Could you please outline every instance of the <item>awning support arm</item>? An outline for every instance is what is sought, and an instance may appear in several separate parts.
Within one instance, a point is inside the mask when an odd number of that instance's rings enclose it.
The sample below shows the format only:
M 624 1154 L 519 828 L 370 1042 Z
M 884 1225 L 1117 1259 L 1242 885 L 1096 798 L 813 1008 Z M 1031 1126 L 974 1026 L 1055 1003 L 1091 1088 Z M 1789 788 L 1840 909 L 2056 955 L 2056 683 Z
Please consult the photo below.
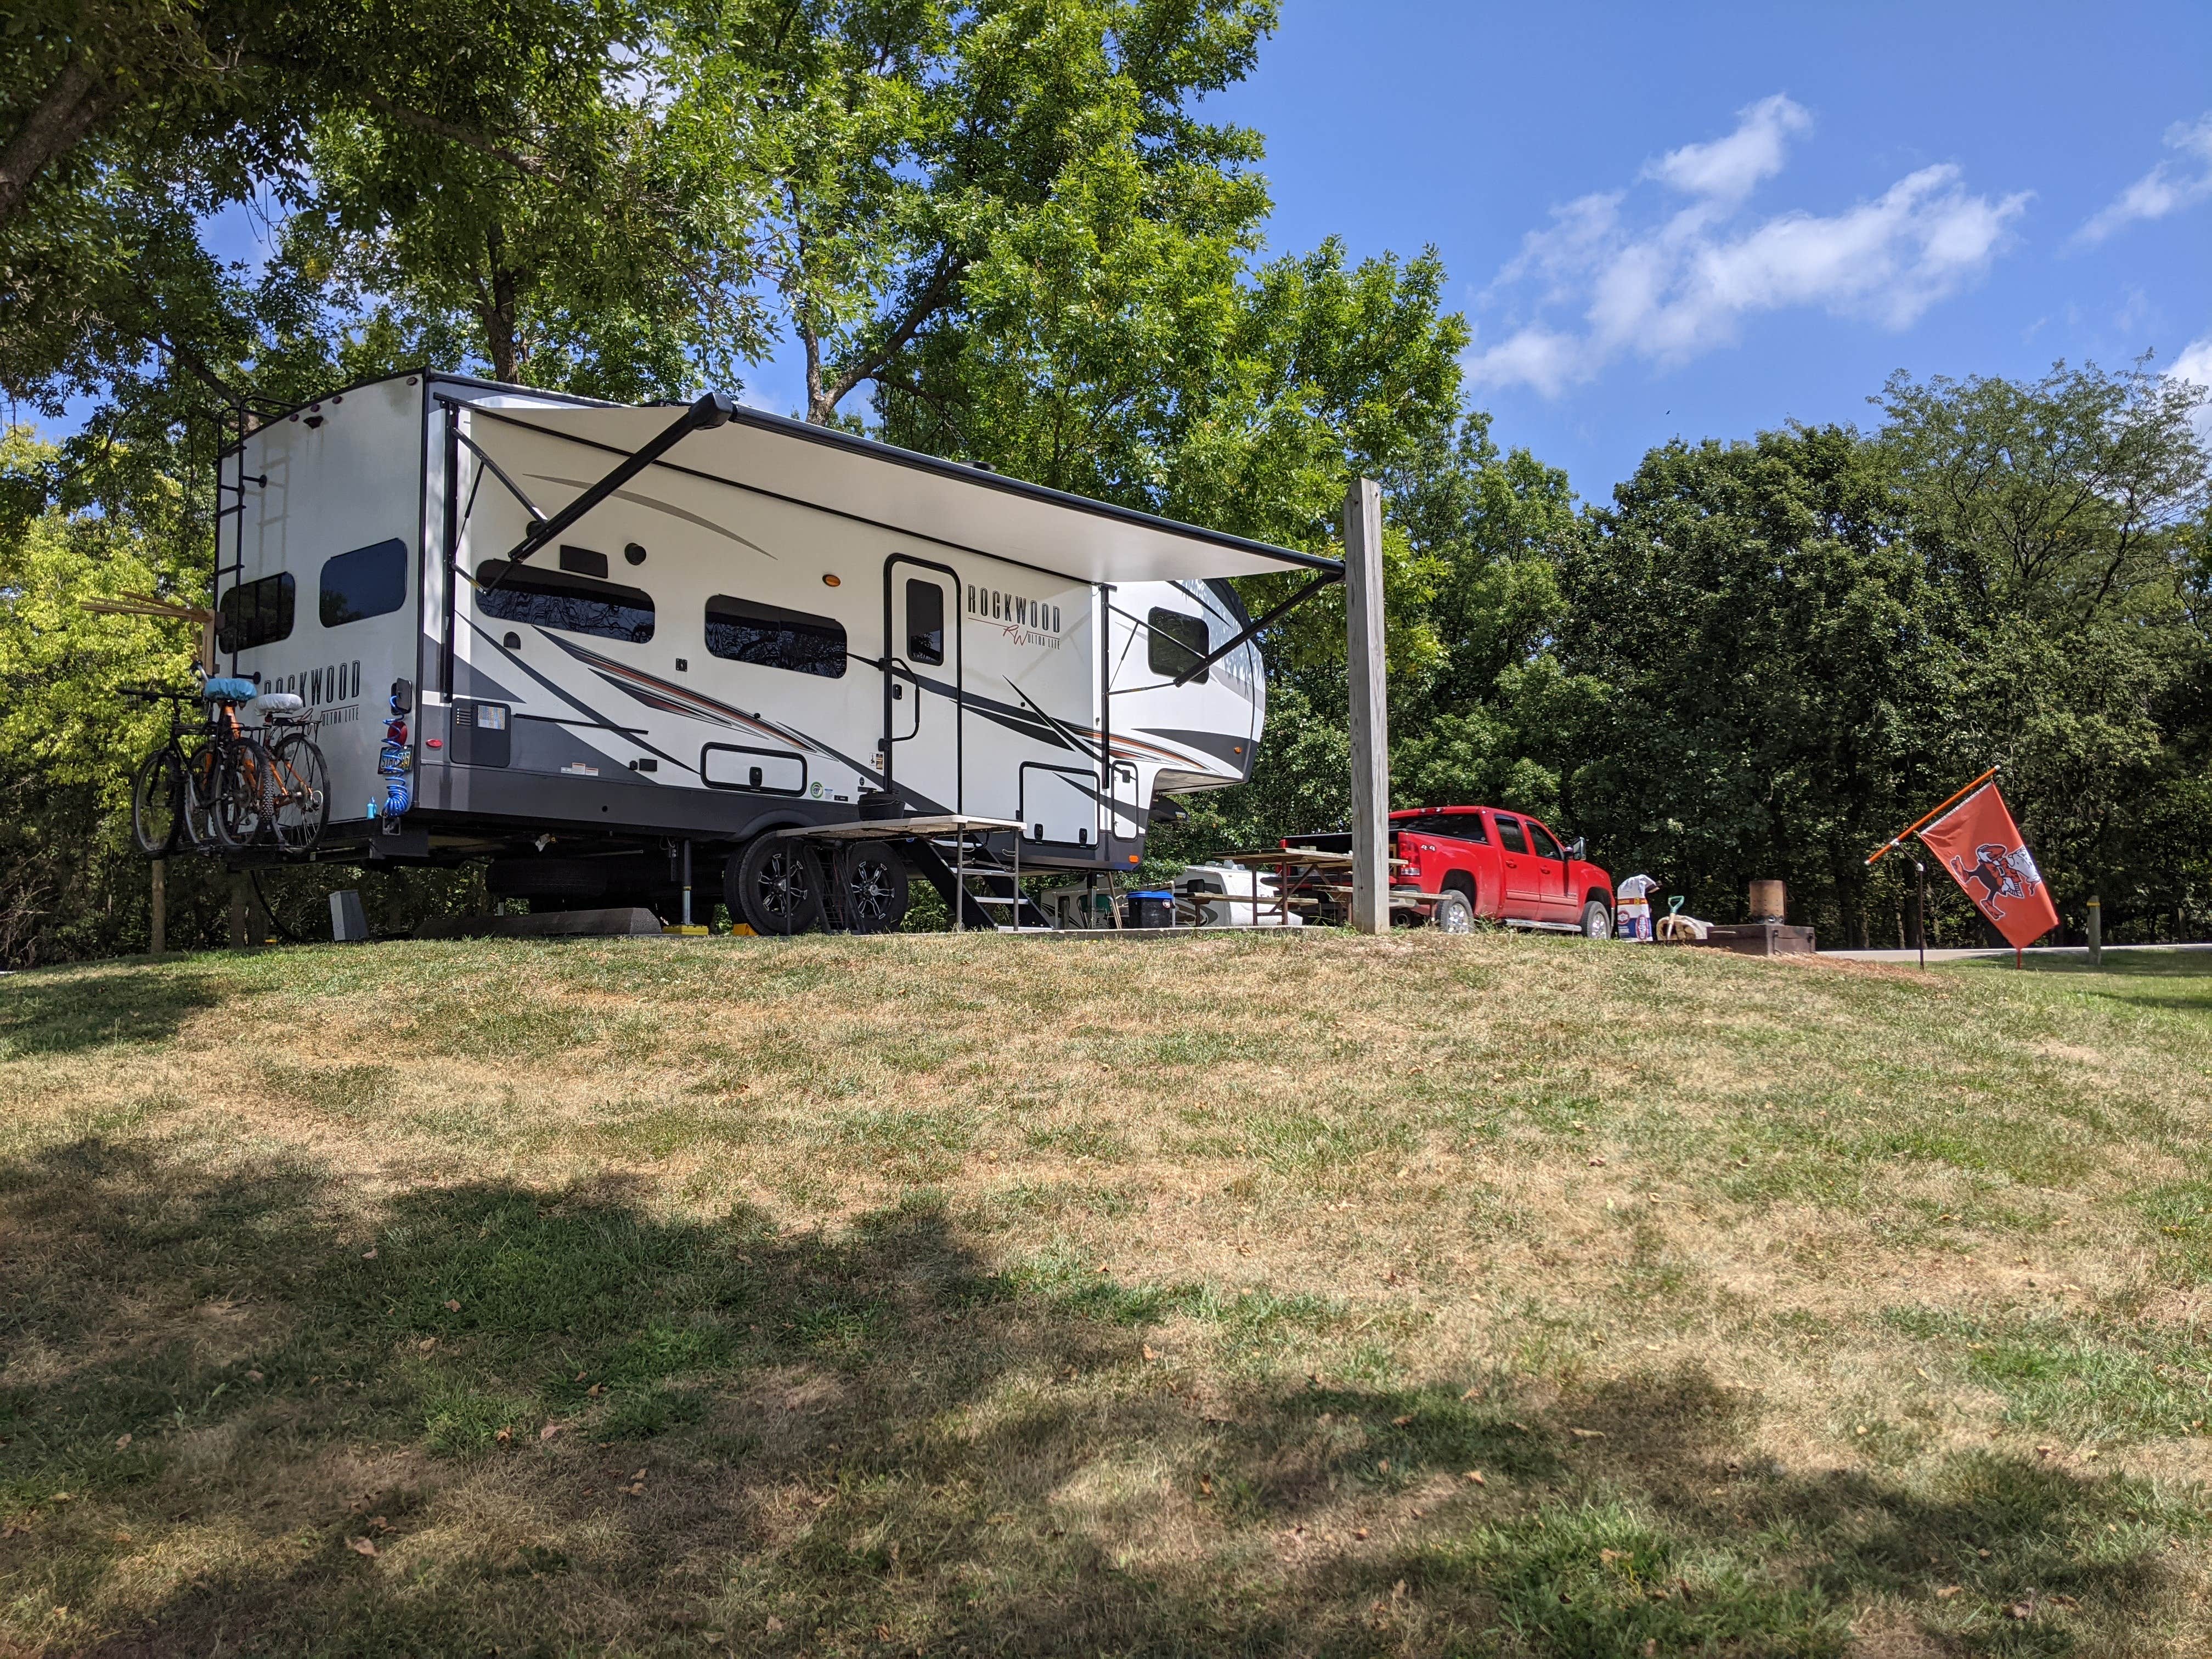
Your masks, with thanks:
M 693 432 L 717 428 L 727 422 L 734 410 L 734 403 L 726 394 L 712 392 L 702 395 L 667 428 L 630 454 L 551 518 L 539 521 L 506 557 L 506 568 L 483 586 L 488 591 L 497 586 L 500 579 L 560 535 Z
M 1328 586 L 1343 580 L 1342 570 L 1323 573 L 1252 623 L 1230 640 L 1178 674 L 1169 684 L 1180 687 L 1211 667 L 1259 635 L 1294 608 Z
M 533 525 L 544 522 L 546 515 L 521 488 L 485 450 L 465 432 L 457 431 L 455 434 L 459 442 L 472 453 L 479 461 L 508 491 L 527 512 Z

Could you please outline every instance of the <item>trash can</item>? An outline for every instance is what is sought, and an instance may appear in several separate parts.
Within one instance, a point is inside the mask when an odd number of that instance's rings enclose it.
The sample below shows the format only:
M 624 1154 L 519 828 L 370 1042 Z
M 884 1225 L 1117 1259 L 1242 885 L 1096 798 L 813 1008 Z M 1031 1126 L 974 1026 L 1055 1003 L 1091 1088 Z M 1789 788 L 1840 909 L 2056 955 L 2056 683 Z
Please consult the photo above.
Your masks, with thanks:
M 1127 896 L 1127 925 L 1133 928 L 1170 928 L 1175 925 L 1175 903 L 1173 893 L 1164 890 L 1131 891 Z

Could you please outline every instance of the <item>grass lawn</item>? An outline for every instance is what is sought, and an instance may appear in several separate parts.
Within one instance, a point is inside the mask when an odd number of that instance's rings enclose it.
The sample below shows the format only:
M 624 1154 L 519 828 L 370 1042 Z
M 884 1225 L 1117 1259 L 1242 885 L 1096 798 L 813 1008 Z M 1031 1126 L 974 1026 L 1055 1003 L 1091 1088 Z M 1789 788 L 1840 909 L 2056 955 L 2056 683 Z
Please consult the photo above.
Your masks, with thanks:
M 2203 1294 L 2212 1262 L 2212 960 L 2130 952 L 2106 969 L 1773 962 L 1565 939 L 1315 935 L 1109 941 L 1004 937 L 428 943 L 103 964 L 0 980 L 0 1655 L 802 1654 L 2200 1655 L 2212 1650 L 2212 1365 Z

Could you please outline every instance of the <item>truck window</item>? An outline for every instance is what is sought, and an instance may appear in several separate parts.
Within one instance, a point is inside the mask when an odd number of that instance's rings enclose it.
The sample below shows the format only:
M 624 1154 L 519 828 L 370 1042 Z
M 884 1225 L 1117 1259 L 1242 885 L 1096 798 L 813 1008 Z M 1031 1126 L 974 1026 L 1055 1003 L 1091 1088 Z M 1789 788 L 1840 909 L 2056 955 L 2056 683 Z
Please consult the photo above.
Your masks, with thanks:
M 1516 854 L 1526 854 L 1528 849 L 1524 841 L 1520 821 L 1499 813 L 1495 819 L 1503 850 Z
M 1204 618 L 1154 606 L 1147 617 L 1147 663 L 1151 671 L 1170 679 L 1188 671 L 1193 665 L 1204 659 L 1210 649 L 1208 630 Z M 1193 676 L 1193 683 L 1206 683 L 1210 671 L 1202 671 Z
M 407 587 L 407 546 L 401 539 L 393 538 L 331 557 L 322 566 L 319 580 L 319 619 L 325 629 L 396 611 L 405 604 Z
M 1391 820 L 1390 828 L 1400 831 L 1455 839 L 1477 844 L 1488 845 L 1488 838 L 1479 813 L 1425 813 L 1408 818 Z
M 638 643 L 651 641 L 656 625 L 653 599 L 641 590 L 560 570 L 510 565 L 507 561 L 488 560 L 477 568 L 478 604 L 485 614 L 500 619 Z M 497 586 L 481 586 L 496 578 Z
M 934 580 L 910 578 L 906 584 L 906 607 L 908 637 L 907 656 L 911 663 L 939 666 L 945 662 L 945 616 L 944 589 Z M 839 648 L 842 662 L 842 645 Z
M 709 653 L 718 658 L 828 678 L 842 678 L 847 667 L 847 631 L 834 619 L 730 596 L 711 597 L 706 605 L 705 641 Z
M 217 606 L 218 646 L 228 653 L 283 641 L 293 631 L 295 606 L 295 582 L 290 573 L 281 573 L 233 587 L 222 596 Z
M 1562 856 L 1561 849 L 1554 839 L 1545 828 L 1534 820 L 1526 821 L 1526 829 L 1534 853 L 1540 857 L 1557 859 Z

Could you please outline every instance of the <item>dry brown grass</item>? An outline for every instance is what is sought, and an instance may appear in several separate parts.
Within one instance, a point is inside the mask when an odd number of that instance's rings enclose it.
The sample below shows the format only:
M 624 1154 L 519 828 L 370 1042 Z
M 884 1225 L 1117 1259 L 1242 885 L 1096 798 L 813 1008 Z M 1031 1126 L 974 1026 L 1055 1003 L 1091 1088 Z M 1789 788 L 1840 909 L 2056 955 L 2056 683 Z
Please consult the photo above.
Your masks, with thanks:
M 2212 1231 L 2205 1162 L 2212 980 L 2192 958 L 2136 958 L 2113 975 L 1908 970 L 1507 937 L 995 939 L 433 944 L 102 966 L 20 976 L 0 988 L 0 1652 L 809 1652 L 2192 1653 L 2206 1648 L 2204 1279 Z

